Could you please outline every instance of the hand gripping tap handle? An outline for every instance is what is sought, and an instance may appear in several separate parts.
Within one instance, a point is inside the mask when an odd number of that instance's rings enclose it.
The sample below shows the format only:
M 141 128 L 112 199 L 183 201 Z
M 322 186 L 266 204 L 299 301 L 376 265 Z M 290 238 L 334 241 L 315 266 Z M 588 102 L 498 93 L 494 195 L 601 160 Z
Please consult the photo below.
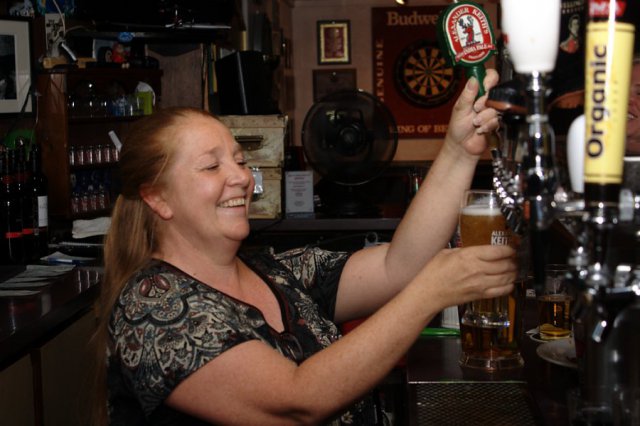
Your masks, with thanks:
M 454 0 L 454 3 L 447 7 L 439 16 L 436 31 L 441 50 L 445 53 L 445 57 L 451 66 L 460 66 L 465 68 L 466 78 L 475 77 L 479 84 L 478 98 L 486 93 L 483 82 L 486 72 L 484 64 L 497 50 L 492 25 L 486 14 L 481 6 L 471 1 L 460 1 Z M 498 137 L 494 132 L 487 135 L 492 150 L 498 149 L 499 145 Z
M 466 78 L 475 77 L 479 83 L 478 97 L 483 96 L 485 92 L 483 81 L 486 73 L 484 64 L 496 50 L 495 39 L 491 23 L 481 6 L 471 1 L 456 1 L 445 9 L 439 16 L 437 27 L 437 35 L 440 47 L 451 66 L 460 66 L 465 68 Z

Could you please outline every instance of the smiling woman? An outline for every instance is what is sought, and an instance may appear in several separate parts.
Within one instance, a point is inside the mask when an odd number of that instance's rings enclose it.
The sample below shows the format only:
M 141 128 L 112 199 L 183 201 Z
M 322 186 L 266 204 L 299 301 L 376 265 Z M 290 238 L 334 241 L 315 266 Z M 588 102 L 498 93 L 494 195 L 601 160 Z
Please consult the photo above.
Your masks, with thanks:
M 503 295 L 511 291 L 516 268 L 513 248 L 498 246 L 443 251 L 455 228 L 459 199 L 470 182 L 479 154 L 487 148 L 482 132 L 497 128 L 496 111 L 483 108 L 484 98 L 476 102 L 478 85 L 471 84 L 460 99 L 442 155 L 434 164 L 426 181 L 447 182 L 448 186 L 424 185 L 430 190 L 418 191 L 391 244 L 371 246 L 353 253 L 330 251 L 311 246 L 276 253 L 270 248 L 250 250 L 241 245 L 250 232 L 248 217 L 254 181 L 242 150 L 226 125 L 206 112 L 188 108 L 162 109 L 135 122 L 124 141 L 120 158 L 121 193 L 116 201 L 104 247 L 105 270 L 99 316 L 97 390 L 94 424 L 158 424 L 182 426 L 209 424 L 345 424 L 366 425 L 375 424 L 374 388 L 394 368 L 428 322 L 442 309 L 476 298 Z M 342 339 L 337 324 L 363 317 L 369 317 Z M 487 73 L 488 88 L 497 81 L 496 73 Z

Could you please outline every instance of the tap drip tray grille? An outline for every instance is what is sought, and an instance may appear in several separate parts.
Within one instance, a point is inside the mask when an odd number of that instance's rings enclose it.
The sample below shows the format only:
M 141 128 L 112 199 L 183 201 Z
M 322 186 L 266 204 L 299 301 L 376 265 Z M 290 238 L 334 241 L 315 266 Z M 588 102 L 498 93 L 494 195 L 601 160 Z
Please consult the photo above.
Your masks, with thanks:
M 429 382 L 410 385 L 412 404 L 410 404 L 412 425 L 453 425 L 462 426 L 466 425 L 517 426 L 537 425 L 541 424 L 538 416 L 534 414 L 534 402 L 526 388 L 526 384 L 522 382 Z

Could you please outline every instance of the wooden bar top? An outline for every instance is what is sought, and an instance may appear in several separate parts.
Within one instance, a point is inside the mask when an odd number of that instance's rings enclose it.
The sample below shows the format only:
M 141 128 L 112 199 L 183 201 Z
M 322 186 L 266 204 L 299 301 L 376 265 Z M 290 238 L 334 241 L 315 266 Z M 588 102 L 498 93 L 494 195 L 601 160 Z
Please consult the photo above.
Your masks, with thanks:
M 61 330 L 90 309 L 98 294 L 98 285 L 101 273 L 99 268 L 77 266 L 72 270 L 54 279 L 48 284 L 42 287 L 32 288 L 38 293 L 19 296 L 0 295 L 0 371 L 25 354 L 29 353 L 31 349 L 40 345 L 48 340 Z

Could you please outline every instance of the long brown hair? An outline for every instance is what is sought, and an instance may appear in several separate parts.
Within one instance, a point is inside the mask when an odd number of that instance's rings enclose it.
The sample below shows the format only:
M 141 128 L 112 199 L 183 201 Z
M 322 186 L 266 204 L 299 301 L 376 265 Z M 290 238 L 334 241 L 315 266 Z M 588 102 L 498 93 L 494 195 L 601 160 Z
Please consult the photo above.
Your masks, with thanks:
M 180 128 L 188 125 L 188 120 L 197 117 L 214 117 L 205 111 L 192 108 L 166 108 L 139 120 L 131 128 L 123 143 L 119 163 L 121 186 L 121 192 L 117 199 L 111 215 L 111 224 L 104 242 L 104 277 L 101 284 L 101 295 L 96 307 L 99 324 L 93 340 L 96 354 L 94 409 L 92 413 L 93 425 L 108 425 L 106 372 L 108 336 L 108 325 L 111 312 L 119 295 L 129 278 L 149 260 L 156 244 L 154 237 L 157 224 L 156 216 L 141 197 L 140 190 L 143 185 L 162 185 L 165 171 L 172 160 L 177 144 L 187 142 L 180 139 Z

